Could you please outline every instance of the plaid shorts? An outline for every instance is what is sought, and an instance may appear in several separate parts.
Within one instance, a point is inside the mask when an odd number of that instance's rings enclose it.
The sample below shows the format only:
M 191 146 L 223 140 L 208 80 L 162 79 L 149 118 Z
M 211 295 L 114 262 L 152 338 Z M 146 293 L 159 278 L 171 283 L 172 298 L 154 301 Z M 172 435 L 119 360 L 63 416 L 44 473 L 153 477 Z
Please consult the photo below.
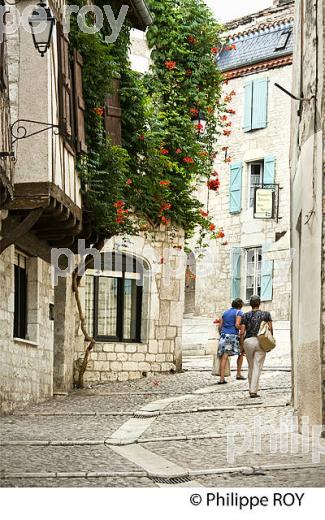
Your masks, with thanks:
M 239 335 L 233 334 L 226 334 L 222 333 L 219 340 L 218 356 L 221 357 L 225 354 L 229 356 L 233 356 L 240 355 L 240 346 Z

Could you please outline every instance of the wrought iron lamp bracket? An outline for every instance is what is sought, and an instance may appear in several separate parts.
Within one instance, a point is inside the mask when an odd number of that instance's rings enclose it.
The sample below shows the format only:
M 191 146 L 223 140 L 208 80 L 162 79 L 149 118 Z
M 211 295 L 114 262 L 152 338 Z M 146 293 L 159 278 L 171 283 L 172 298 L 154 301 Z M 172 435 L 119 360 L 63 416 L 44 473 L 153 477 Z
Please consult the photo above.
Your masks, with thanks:
M 52 129 L 55 130 L 55 135 L 59 135 L 59 125 L 32 120 L 24 119 L 19 119 L 10 126 L 11 142 L 12 147 L 17 141 L 29 138 L 33 136 L 37 135 Z M 0 158 L 10 158 L 15 159 L 15 154 L 13 150 L 9 152 L 0 152 Z M 41 125 L 43 128 L 36 130 L 32 130 L 28 131 L 28 129 L 25 125 L 27 124 L 34 125 Z

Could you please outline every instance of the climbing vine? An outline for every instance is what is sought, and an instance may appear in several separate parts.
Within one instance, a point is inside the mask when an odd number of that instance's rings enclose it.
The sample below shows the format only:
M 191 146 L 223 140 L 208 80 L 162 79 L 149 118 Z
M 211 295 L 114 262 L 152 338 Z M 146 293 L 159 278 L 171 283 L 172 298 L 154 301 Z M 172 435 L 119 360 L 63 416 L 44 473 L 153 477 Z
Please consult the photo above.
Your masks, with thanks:
M 218 149 L 216 144 L 225 107 L 221 100 L 221 88 L 222 78 L 216 64 L 221 29 L 203 0 L 149 0 L 148 4 L 155 21 L 148 31 L 147 40 L 151 51 L 152 63 L 150 71 L 144 76 L 131 70 L 129 59 L 130 37 L 130 26 L 125 22 L 116 44 L 105 44 L 104 36 L 111 32 L 107 23 L 99 34 L 86 34 L 79 31 L 76 20 L 72 23 L 71 42 L 82 54 L 84 61 L 83 83 L 86 106 L 86 124 L 88 153 L 78 162 L 89 221 L 102 237 L 136 233 L 140 230 L 151 229 L 161 224 L 183 228 L 187 237 L 192 236 L 197 226 L 201 227 L 200 237 L 220 238 L 224 234 L 210 221 L 209 214 L 196 197 L 198 184 L 207 184 L 212 191 L 218 191 L 220 181 L 212 166 Z M 104 129 L 103 116 L 105 98 L 112 88 L 112 79 L 120 77 L 121 87 L 120 93 L 122 113 L 122 146 L 113 146 Z M 206 131 L 202 123 L 195 125 L 194 121 L 200 119 L 206 121 Z M 102 6 L 101 0 L 97 0 L 97 5 Z

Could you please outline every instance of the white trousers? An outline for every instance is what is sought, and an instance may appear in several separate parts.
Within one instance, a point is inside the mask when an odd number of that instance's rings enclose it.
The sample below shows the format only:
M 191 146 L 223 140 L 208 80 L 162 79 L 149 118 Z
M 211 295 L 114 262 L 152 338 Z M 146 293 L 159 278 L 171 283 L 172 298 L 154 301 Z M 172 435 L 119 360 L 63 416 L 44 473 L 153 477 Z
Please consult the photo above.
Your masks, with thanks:
M 261 348 L 257 337 L 253 337 L 245 340 L 244 343 L 244 348 L 247 358 L 249 368 L 248 373 L 249 389 L 250 393 L 257 393 L 259 389 L 259 382 L 265 359 L 266 354 Z

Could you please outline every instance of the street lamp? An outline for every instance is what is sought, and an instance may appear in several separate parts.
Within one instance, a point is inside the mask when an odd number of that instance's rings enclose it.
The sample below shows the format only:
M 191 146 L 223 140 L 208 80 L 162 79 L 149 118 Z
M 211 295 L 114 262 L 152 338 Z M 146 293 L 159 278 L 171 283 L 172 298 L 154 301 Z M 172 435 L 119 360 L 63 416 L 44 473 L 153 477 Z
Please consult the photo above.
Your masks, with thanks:
M 197 118 L 193 120 L 194 126 L 197 131 L 199 137 L 204 135 L 206 131 L 207 123 L 206 117 L 202 111 L 199 111 Z
M 44 56 L 50 46 L 51 39 L 54 25 L 55 25 L 55 19 L 52 14 L 50 8 L 41 0 L 37 7 L 33 12 L 29 20 L 29 24 L 31 28 L 34 45 L 43 58 Z

